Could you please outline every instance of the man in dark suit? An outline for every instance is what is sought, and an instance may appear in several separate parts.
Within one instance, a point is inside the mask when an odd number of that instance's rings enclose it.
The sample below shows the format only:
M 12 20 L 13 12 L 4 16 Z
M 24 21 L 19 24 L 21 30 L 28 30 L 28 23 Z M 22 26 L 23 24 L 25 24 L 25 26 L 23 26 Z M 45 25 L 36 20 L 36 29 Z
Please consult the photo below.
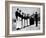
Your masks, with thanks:
M 35 15 L 36 27 L 38 26 L 38 16 L 37 12 L 35 12 L 36 14 Z
M 15 13 L 16 18 L 18 21 L 18 14 L 19 8 L 17 8 L 17 11 Z

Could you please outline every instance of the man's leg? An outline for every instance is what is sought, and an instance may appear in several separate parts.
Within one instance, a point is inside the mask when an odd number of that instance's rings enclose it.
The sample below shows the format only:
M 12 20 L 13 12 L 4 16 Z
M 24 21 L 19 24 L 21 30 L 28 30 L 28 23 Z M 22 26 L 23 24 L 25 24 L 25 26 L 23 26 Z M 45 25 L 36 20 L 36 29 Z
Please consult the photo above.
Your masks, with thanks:
M 22 19 L 22 25 L 24 28 L 24 19 Z
M 24 29 L 25 27 L 25 18 L 24 20 Z
M 38 25 L 38 21 L 36 19 L 36 28 Z
M 22 28 L 23 26 L 23 20 L 22 18 L 21 22 Z

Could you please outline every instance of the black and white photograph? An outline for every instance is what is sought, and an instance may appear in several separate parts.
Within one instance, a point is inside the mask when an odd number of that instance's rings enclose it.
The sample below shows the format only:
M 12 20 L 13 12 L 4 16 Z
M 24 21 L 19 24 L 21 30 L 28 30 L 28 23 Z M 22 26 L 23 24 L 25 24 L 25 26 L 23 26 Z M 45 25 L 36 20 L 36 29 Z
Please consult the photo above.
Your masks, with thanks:
M 40 8 L 32 7 L 19 7 L 15 6 L 17 7 L 12 7 L 12 31 L 22 31 L 20 30 L 25 31 L 31 30 L 29 31 L 34 30 L 40 30 Z
M 43 35 L 45 34 L 45 4 L 43 3 L 38 3 L 34 2 L 36 3 L 32 2 L 23 2 L 11 1 L 13 2 L 9 1 L 5 3 L 7 4 L 6 5 L 5 10 L 6 8 L 5 13 L 6 11 L 5 18 L 6 16 L 5 20 L 6 18 L 5 22 L 6 21 L 5 25 L 6 23 L 5 29 L 6 27 L 5 32 L 6 33 L 5 36 L 7 37 L 12 36 L 10 37 L 14 36 L 12 37 L 16 36 L 14 37 L 23 36 L 30 36 Z
M 19 34 L 32 33 L 43 33 L 43 6 L 41 5 L 32 5 L 28 4 L 30 5 L 26 4 L 10 4 L 10 9 L 9 7 L 10 11 L 10 21 L 9 19 L 10 23 L 9 28 L 9 33 L 12 34 Z

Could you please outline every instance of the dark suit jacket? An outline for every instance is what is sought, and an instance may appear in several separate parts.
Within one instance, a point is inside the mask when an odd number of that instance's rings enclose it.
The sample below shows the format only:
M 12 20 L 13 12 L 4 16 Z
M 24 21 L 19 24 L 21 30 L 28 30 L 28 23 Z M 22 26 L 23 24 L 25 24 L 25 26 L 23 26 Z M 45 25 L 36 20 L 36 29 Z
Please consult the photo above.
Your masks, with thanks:
M 18 11 L 16 11 L 15 14 L 16 18 L 18 18 Z

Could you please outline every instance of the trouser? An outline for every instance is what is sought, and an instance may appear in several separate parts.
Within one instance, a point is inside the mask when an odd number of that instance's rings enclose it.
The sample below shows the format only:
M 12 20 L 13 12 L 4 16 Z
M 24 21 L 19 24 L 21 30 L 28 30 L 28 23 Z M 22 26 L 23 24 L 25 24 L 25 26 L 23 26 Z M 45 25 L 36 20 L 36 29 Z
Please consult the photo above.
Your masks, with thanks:
M 30 25 L 33 25 L 34 23 L 34 19 L 30 19 Z
M 21 21 L 21 25 L 23 28 L 23 18 Z
M 23 26 L 22 24 L 23 28 L 25 25 L 25 20 L 23 18 L 22 22 Z
M 28 27 L 30 24 L 30 19 L 27 19 L 28 22 L 27 23 Z
M 36 19 L 36 28 L 38 25 L 38 21 Z
M 25 22 L 25 26 L 27 26 L 27 21 L 26 18 L 24 24 Z
M 19 16 L 18 19 L 16 23 L 17 24 L 16 28 L 21 28 L 22 27 L 21 24 L 21 18 Z

